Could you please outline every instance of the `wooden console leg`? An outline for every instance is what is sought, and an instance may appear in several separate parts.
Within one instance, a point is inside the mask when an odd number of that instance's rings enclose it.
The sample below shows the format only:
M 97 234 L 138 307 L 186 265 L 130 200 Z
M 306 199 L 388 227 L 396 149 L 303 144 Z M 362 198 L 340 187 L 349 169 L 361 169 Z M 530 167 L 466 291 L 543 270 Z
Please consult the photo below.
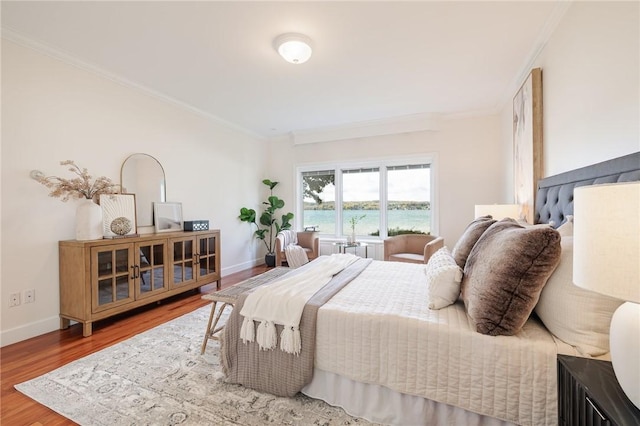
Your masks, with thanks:
M 70 324 L 70 320 L 66 318 L 62 318 L 61 316 L 60 321 L 60 329 L 63 330 L 69 328 Z
M 92 323 L 90 322 L 86 322 L 84 323 L 83 324 L 83 337 L 88 337 L 92 335 Z

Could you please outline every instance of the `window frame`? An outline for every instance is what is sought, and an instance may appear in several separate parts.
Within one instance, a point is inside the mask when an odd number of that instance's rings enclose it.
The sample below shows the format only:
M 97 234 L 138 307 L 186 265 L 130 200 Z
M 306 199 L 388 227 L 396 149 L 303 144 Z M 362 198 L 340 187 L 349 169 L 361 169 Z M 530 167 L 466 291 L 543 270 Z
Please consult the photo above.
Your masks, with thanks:
M 371 160 L 362 160 L 310 163 L 301 164 L 295 167 L 296 197 L 294 215 L 294 221 L 296 229 L 303 229 L 304 206 L 302 176 L 303 172 L 309 172 L 327 170 L 333 170 L 335 177 L 335 234 L 320 233 L 321 239 L 332 240 L 343 240 L 347 234 L 343 226 L 343 201 L 342 196 L 343 190 L 342 169 L 373 168 L 379 168 L 380 172 L 380 207 L 379 211 L 380 217 L 380 233 L 379 237 L 367 236 L 365 240 L 376 241 L 387 239 L 387 211 L 388 205 L 387 168 L 408 165 L 419 165 L 428 164 L 430 172 L 431 235 L 439 235 L 439 202 L 437 178 L 438 174 L 437 157 L 436 153 L 419 154 L 409 157 L 388 157 Z

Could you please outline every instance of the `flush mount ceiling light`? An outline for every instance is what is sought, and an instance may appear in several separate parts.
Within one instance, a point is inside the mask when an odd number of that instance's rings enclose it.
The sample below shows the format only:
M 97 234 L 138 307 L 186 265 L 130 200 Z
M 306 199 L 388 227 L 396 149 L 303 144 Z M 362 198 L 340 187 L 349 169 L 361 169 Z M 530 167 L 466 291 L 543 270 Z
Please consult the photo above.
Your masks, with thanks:
M 288 62 L 295 64 L 301 64 L 307 61 L 311 57 L 312 51 L 310 38 L 301 34 L 293 33 L 279 35 L 274 41 L 274 47 L 283 58 Z

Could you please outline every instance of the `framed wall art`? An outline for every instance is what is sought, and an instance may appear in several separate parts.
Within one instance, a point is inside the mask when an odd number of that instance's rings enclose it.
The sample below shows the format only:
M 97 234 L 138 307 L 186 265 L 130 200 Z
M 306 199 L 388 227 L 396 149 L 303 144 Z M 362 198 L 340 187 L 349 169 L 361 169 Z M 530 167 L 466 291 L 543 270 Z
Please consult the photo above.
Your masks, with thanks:
M 103 220 L 103 234 L 104 238 L 117 238 L 137 235 L 136 213 L 135 204 L 135 194 L 100 194 L 100 205 L 102 210 Z
M 537 182 L 543 177 L 542 126 L 542 73 L 540 68 L 535 68 L 531 72 L 513 99 L 513 124 L 514 178 L 515 203 L 519 205 L 519 218 L 525 220 L 529 223 L 534 224 L 534 207 Z
M 182 231 L 183 229 L 182 204 L 174 202 L 165 202 L 167 203 L 156 202 L 154 205 L 154 214 L 155 232 L 171 232 Z

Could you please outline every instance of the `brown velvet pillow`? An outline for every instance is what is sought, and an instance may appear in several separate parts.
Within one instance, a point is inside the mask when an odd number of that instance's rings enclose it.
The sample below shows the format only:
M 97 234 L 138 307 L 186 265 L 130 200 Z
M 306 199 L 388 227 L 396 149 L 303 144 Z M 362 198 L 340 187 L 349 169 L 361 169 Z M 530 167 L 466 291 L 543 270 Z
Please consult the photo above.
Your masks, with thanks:
M 542 289 L 560 261 L 561 248 L 559 232 L 549 227 L 522 227 L 511 219 L 504 219 L 490 226 L 473 247 L 466 263 L 461 289 L 467 313 L 474 323 L 478 332 L 490 335 L 512 335 L 517 333 L 526 322 L 539 299 Z
M 451 253 L 456 263 L 460 268 L 464 269 L 468 257 L 472 249 L 478 240 L 482 235 L 492 224 L 496 222 L 490 215 L 482 216 L 476 219 L 469 224 L 460 238 L 456 243 Z

